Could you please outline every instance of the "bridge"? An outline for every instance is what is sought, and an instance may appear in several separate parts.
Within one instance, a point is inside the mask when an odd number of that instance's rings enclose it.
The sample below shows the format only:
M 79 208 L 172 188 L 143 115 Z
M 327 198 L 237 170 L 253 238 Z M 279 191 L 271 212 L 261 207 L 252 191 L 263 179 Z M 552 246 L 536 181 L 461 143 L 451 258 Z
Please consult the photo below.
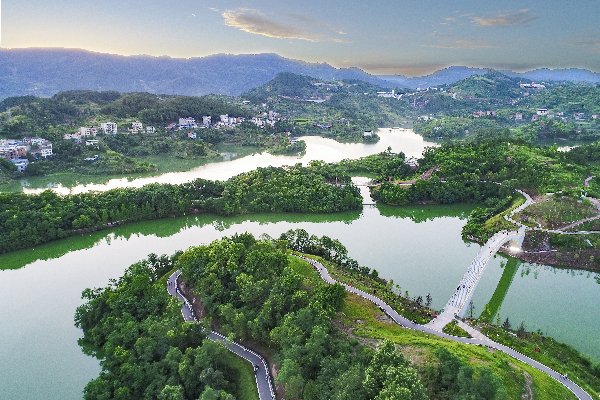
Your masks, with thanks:
M 531 228 L 513 220 L 512 216 L 534 203 L 533 199 L 526 193 L 517 189 L 515 190 L 526 198 L 524 203 L 504 216 L 506 220 L 518 226 L 518 229 L 514 231 L 502 231 L 497 233 L 488 240 L 472 262 L 456 289 L 456 290 L 440 314 L 426 325 L 431 328 L 437 330 L 442 331 L 443 327 L 452 321 L 456 316 L 463 317 L 466 311 L 465 305 L 469 303 L 479 280 L 489 261 L 505 243 L 510 242 L 510 248 L 520 249 L 524 239 L 526 230 Z
M 429 322 L 426 326 L 441 331 L 445 325 L 452 321 L 455 316 L 463 317 L 466 311 L 465 305 L 469 303 L 479 280 L 489 261 L 495 254 L 505 243 L 509 242 L 511 248 L 520 248 L 522 244 L 525 234 L 525 228 L 521 227 L 518 231 L 503 231 L 499 232 L 489 239 L 479 252 L 470 265 L 456 289 L 454 293 L 447 303 L 442 312 L 433 320 Z

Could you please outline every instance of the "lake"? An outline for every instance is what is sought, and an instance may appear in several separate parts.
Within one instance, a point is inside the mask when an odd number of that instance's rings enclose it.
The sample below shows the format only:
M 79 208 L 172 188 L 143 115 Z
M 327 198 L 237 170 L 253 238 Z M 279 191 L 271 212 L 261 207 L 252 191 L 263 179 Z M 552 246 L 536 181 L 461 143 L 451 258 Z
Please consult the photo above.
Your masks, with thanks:
M 86 176 L 84 184 L 73 180 L 70 176 L 61 182 L 61 175 L 31 178 L 21 181 L 21 187 L 13 188 L 17 190 L 21 189 L 24 193 L 38 193 L 48 188 L 63 194 L 84 192 L 94 190 L 103 191 L 118 187 L 140 187 L 149 183 L 163 183 L 180 184 L 199 178 L 214 180 L 226 180 L 233 176 L 261 167 L 291 165 L 298 163 L 306 165 L 312 160 L 322 160 L 326 162 L 338 162 L 347 158 L 354 159 L 384 151 L 390 146 L 393 152 L 404 152 L 407 157 L 421 157 L 423 150 L 426 146 L 437 145 L 433 142 L 428 142 L 411 130 L 403 129 L 381 129 L 377 132 L 381 139 L 376 143 L 371 144 L 359 143 L 342 143 L 316 136 L 300 137 L 307 142 L 306 153 L 302 156 L 272 155 L 266 152 L 254 154 L 239 158 L 235 158 L 236 154 L 224 153 L 222 158 L 229 161 L 206 164 L 185 172 L 173 172 L 160 175 L 133 179 L 123 178 L 111 179 L 106 182 L 106 178 L 96 177 L 102 183 L 94 183 L 94 177 Z
M 89 380 L 97 376 L 100 370 L 98 360 L 85 355 L 76 343 L 83 333 L 72 324 L 75 308 L 82 303 L 81 293 L 85 288 L 107 286 L 109 278 L 118 278 L 128 266 L 152 253 L 167 254 L 237 233 L 250 232 L 257 237 L 264 233 L 276 237 L 290 229 L 303 228 L 311 234 L 339 239 L 348 249 L 348 254 L 362 265 L 378 270 L 381 277 L 392 280 L 412 296 L 432 294 L 434 308 L 442 309 L 481 246 L 461 241 L 461 230 L 473 205 L 397 207 L 383 206 L 365 206 L 363 211 L 321 215 L 309 214 L 264 214 L 225 218 L 206 214 L 130 224 L 0 256 L 0 373 L 0 399 L 80 399 L 82 389 Z M 523 320 L 528 330 L 540 330 L 575 347 L 600 362 L 600 320 L 594 313 L 599 300 L 600 278 L 597 274 L 520 263 L 509 278 L 500 313 L 502 320 L 508 317 L 515 328 Z M 507 258 L 498 256 L 491 260 L 472 298 L 478 314 L 489 301 L 506 269 Z M 340 146 L 348 146 L 348 156 L 336 155 L 339 159 L 361 156 L 365 146 L 375 152 L 385 150 L 388 145 L 342 145 L 311 137 L 317 145 L 324 143 L 323 152 L 332 151 Z M 262 166 L 264 154 L 225 163 L 207 165 L 201 176 L 209 173 L 220 174 L 218 166 L 232 173 L 231 164 L 246 159 L 239 167 L 251 170 L 249 160 L 257 160 L 257 166 Z M 394 142 L 393 151 L 405 151 L 402 142 Z M 419 154 L 427 143 L 410 150 Z M 282 164 L 291 163 L 274 156 L 268 156 Z M 400 139 L 404 131 L 390 132 Z M 360 188 L 369 203 L 367 188 Z M 308 141 L 307 155 L 311 152 L 312 142 Z

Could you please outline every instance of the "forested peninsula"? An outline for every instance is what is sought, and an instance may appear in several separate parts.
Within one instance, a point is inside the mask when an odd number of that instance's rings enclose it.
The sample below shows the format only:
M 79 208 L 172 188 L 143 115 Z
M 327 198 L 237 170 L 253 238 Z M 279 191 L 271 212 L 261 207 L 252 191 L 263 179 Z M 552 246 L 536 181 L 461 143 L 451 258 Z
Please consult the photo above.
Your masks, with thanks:
M 323 163 L 315 162 L 307 167 L 297 165 L 284 168 L 268 167 L 241 174 L 223 182 L 199 179 L 182 185 L 160 184 L 150 184 L 140 188 L 120 188 L 102 192 L 93 192 L 62 196 L 48 190 L 38 195 L 28 195 L 20 193 L 0 193 L 0 224 L 3 228 L 0 234 L 0 253 L 11 251 L 82 233 L 130 222 L 177 216 L 202 212 L 210 212 L 220 215 L 232 215 L 271 212 L 332 212 L 361 209 L 363 200 L 357 188 L 351 185 L 350 177 L 334 167 Z
M 217 399 L 252 398 L 251 394 L 243 393 L 242 372 L 227 361 L 223 348 L 205 339 L 203 328 L 215 329 L 266 356 L 277 387 L 277 398 L 320 399 L 396 399 L 400 393 L 406 399 L 509 399 L 528 393 L 539 399 L 571 398 L 566 388 L 543 373 L 498 352 L 492 354 L 486 348 L 455 343 L 390 324 L 385 314 L 370 302 L 347 292 L 341 284 L 327 285 L 308 263 L 289 254 L 299 248 L 308 252 L 345 280 L 388 300 L 398 297 L 393 286 L 349 259 L 345 248 L 339 241 L 298 230 L 286 232 L 279 238 L 263 237 L 259 240 L 250 234 L 237 234 L 169 256 L 150 256 L 128 268 L 124 276 L 104 288 L 84 291 L 85 304 L 79 307 L 75 316 L 76 325 L 84 330 L 82 345 L 92 345 L 101 359 L 102 373 L 84 388 L 84 398 L 183 398 Z M 526 353 L 555 368 L 578 376 L 578 383 L 592 393 L 599 388 L 598 368 L 574 351 L 543 336 L 518 331 L 515 338 L 500 328 L 497 336 Z M 178 302 L 165 291 L 166 278 L 178 268 L 200 322 L 182 322 Z M 409 301 L 401 311 L 409 313 L 424 307 Z M 533 348 L 544 345 L 544 355 L 538 355 Z

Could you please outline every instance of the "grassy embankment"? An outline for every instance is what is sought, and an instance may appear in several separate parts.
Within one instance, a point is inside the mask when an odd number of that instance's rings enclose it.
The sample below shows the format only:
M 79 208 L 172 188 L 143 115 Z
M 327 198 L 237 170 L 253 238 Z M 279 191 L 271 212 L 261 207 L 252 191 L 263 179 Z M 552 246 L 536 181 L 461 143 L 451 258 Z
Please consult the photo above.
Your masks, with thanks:
M 467 345 L 451 341 L 401 327 L 394 323 L 373 303 L 359 296 L 349 293 L 345 300 L 345 304 L 336 324 L 344 332 L 353 340 L 359 340 L 362 344 L 374 346 L 384 339 L 389 339 L 397 343 L 407 358 L 412 360 L 425 384 L 428 368 L 436 365 L 437 361 L 435 350 L 442 347 L 474 366 L 485 366 L 501 379 L 506 387 L 510 398 L 518 398 L 530 392 L 535 399 L 566 399 L 576 397 L 558 382 L 539 370 L 518 361 L 501 352 L 478 346 Z M 487 324 L 484 329 L 484 333 L 493 336 L 495 340 L 519 351 L 561 373 L 568 373 L 569 377 L 593 396 L 600 394 L 600 367 L 593 364 L 574 349 L 551 338 L 532 333 L 520 333 L 520 337 L 516 337 L 502 328 Z M 290 256 L 290 263 L 298 273 L 302 274 L 309 285 L 317 285 L 323 282 L 318 274 L 309 264 Z M 330 274 L 337 279 L 347 274 L 319 257 L 308 256 L 316 259 L 328 268 Z M 354 281 L 368 290 L 381 284 L 367 277 Z M 378 290 L 377 295 L 384 294 Z M 535 348 L 542 349 L 539 353 Z

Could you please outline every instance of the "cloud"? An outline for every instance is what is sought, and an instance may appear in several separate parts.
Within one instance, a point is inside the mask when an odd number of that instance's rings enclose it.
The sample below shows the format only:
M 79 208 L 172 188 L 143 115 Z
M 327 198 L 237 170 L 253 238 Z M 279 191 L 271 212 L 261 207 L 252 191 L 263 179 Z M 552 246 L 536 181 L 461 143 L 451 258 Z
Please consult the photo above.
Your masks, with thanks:
M 528 26 L 528 23 L 538 18 L 537 16 L 530 14 L 528 8 L 515 13 L 500 14 L 494 17 L 488 18 L 475 17 L 471 17 L 474 22 L 479 25 L 487 27 L 505 28 L 517 26 Z
M 222 15 L 227 26 L 234 27 L 246 32 L 280 39 L 298 39 L 312 42 L 331 41 L 342 43 L 352 43 L 349 41 L 342 40 L 338 38 L 329 36 L 330 33 L 341 35 L 345 33 L 324 23 L 305 16 L 300 14 L 289 14 L 285 16 L 280 15 L 274 16 L 267 16 L 258 10 L 241 8 L 241 9 L 224 11 Z
M 495 46 L 488 44 L 485 40 L 480 38 L 472 39 L 471 40 L 459 38 L 455 35 L 441 35 L 436 31 L 433 32 L 428 35 L 435 39 L 437 43 L 426 45 L 426 44 L 422 47 L 442 48 L 446 49 L 481 48 L 490 48 Z
M 570 45 L 577 46 L 600 46 L 600 40 L 596 41 L 580 41 L 572 43 L 570 43 Z
M 580 41 L 573 42 L 568 45 L 575 46 L 585 47 L 587 48 L 593 53 L 600 53 L 600 40 L 582 40 Z

